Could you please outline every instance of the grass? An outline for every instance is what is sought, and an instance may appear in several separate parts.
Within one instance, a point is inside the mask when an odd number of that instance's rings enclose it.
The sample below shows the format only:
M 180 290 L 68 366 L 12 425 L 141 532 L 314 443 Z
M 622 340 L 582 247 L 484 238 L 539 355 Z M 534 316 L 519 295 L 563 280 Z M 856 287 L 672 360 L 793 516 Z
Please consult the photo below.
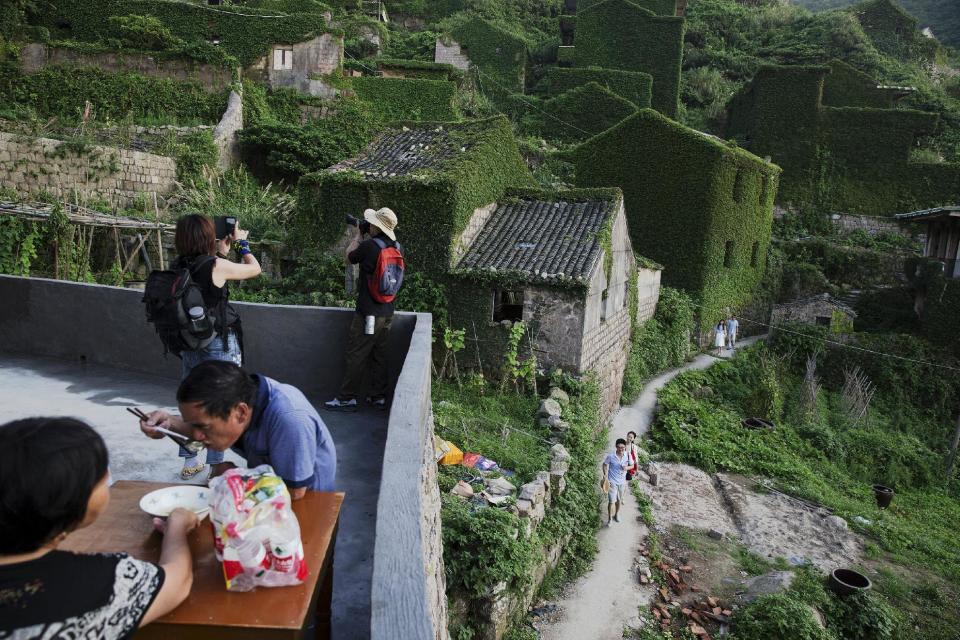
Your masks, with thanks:
M 957 608 L 929 617 L 941 602 L 955 602 L 960 586 L 960 547 L 956 544 L 960 515 L 960 502 L 945 481 L 938 477 L 942 456 L 921 435 L 929 427 L 918 424 L 918 435 L 909 432 L 909 426 L 890 421 L 879 390 L 869 422 L 853 427 L 841 418 L 835 389 L 822 391 L 819 417 L 803 413 L 798 407 L 798 373 L 781 363 L 772 395 L 780 398 L 780 405 L 757 395 L 754 379 L 763 368 L 760 361 L 770 355 L 761 348 L 741 352 L 733 362 L 719 364 L 707 371 L 681 374 L 659 394 L 661 409 L 653 432 L 653 449 L 669 460 L 689 463 L 711 472 L 719 470 L 770 477 L 778 489 L 823 504 L 848 521 L 851 527 L 866 536 L 869 565 L 887 568 L 877 577 L 878 589 L 922 631 L 921 637 L 933 640 L 954 640 L 960 617 Z M 896 478 L 897 495 L 888 511 L 877 508 L 869 485 L 887 478 Z M 743 415 L 755 415 L 764 406 L 776 413 L 777 430 L 761 432 L 740 427 Z M 743 570 L 755 574 L 771 569 L 768 563 L 742 550 L 737 560 Z M 695 398 L 692 391 L 709 385 L 716 393 L 706 398 Z M 928 577 L 914 585 L 902 576 L 918 572 Z

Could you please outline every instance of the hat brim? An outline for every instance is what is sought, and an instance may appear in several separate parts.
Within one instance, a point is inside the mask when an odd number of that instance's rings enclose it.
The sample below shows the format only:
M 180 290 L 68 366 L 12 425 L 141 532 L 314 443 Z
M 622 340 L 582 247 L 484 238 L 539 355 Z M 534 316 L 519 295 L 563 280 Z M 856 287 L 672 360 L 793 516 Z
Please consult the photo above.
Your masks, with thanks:
M 386 235 L 392 240 L 396 241 L 395 231 L 383 228 L 379 223 L 379 221 L 376 217 L 376 211 L 369 210 L 364 212 L 364 219 L 370 224 L 377 227 L 380 231 Z

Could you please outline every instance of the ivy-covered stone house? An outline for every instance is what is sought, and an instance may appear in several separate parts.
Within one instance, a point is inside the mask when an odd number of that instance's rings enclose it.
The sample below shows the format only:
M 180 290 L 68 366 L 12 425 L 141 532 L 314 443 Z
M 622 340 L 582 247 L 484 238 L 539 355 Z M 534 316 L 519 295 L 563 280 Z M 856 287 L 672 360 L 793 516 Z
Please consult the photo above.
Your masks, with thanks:
M 683 126 L 650 109 L 643 109 L 605 132 L 581 144 L 571 155 L 576 167 L 576 182 L 579 187 L 621 187 L 624 192 L 626 217 L 634 250 L 664 266 L 663 284 L 688 291 L 699 300 L 702 334 L 729 310 L 739 310 L 750 302 L 755 288 L 764 273 L 772 223 L 779 168 L 729 143 Z
M 656 287 L 644 287 L 645 300 L 638 300 L 638 271 L 627 228 L 620 189 L 597 189 L 553 192 L 511 191 L 492 206 L 476 211 L 462 240 L 466 250 L 452 269 L 448 298 L 452 325 L 466 328 L 468 336 L 477 338 L 480 357 L 489 359 L 483 366 L 498 368 L 506 331 L 503 326 L 522 320 L 529 331 L 529 345 L 540 367 L 558 367 L 574 373 L 594 372 L 601 387 L 604 415 L 609 415 L 619 404 L 624 369 L 629 353 L 632 322 L 651 316 L 659 293 L 659 270 L 644 270 L 643 280 L 656 282 Z M 644 317 L 637 317 L 639 307 L 644 310 Z
M 853 74 L 840 65 L 832 66 L 841 72 L 834 74 L 829 66 L 769 66 L 761 68 L 750 83 L 729 102 L 726 135 L 755 154 L 769 157 L 783 168 L 780 196 L 782 202 L 815 202 L 835 210 L 875 215 L 886 215 L 960 199 L 960 164 L 915 161 L 910 157 L 919 137 L 934 132 L 939 117 L 935 114 L 905 109 L 876 108 L 879 104 L 888 103 L 897 88 L 875 87 L 872 91 L 864 85 L 862 74 Z
M 839 301 L 834 299 L 828 293 L 825 293 L 775 305 L 772 311 L 770 323 L 773 327 L 789 322 L 796 322 L 828 327 L 832 333 L 851 333 L 853 329 L 853 324 L 857 314 L 853 309 Z
M 519 152 L 509 121 L 503 115 L 487 119 L 465 122 L 410 122 L 389 127 L 356 156 L 322 171 L 304 176 L 299 183 L 297 218 L 303 228 L 322 244 L 332 245 L 345 234 L 344 214 L 360 215 L 367 208 L 390 207 L 398 216 L 398 236 L 405 249 L 408 269 L 435 277 L 444 276 L 464 252 L 463 236 L 476 210 L 494 204 L 509 187 L 532 187 L 537 186 Z
M 571 64 L 575 68 L 597 68 L 646 73 L 652 77 L 652 108 L 670 117 L 676 117 L 679 101 L 679 93 L 685 20 L 676 16 L 676 4 L 671 0 L 643 0 L 636 2 L 629 0 L 577 0 L 574 4 L 575 19 L 562 21 L 565 41 L 571 43 L 563 47 L 558 55 L 561 64 Z

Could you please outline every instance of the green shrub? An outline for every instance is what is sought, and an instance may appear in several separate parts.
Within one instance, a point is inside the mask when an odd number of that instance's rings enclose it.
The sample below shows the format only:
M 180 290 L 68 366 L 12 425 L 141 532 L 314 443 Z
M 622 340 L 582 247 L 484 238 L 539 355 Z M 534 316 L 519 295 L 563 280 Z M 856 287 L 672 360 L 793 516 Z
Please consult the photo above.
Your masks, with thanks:
M 834 631 L 844 640 L 898 640 L 905 637 L 906 628 L 900 615 L 880 596 L 871 592 L 860 592 L 844 598 L 833 598 L 825 611 L 829 628 Z
M 14 65 L 0 66 L 0 90 L 8 104 L 13 104 L 32 109 L 41 117 L 50 118 L 55 117 L 66 123 L 78 123 L 88 100 L 93 106 L 93 116 L 99 120 L 122 120 L 130 115 L 136 120 L 161 119 L 165 122 L 191 124 L 195 122 L 217 123 L 226 107 L 227 92 L 210 93 L 199 83 L 147 77 L 134 73 L 110 73 L 94 68 L 63 66 L 49 66 L 34 74 L 20 75 Z
M 125 16 L 110 16 L 108 21 L 123 45 L 136 49 L 149 50 L 164 50 L 181 45 L 183 41 L 177 37 L 156 17 L 130 14 Z
M 444 80 L 372 77 L 352 78 L 351 85 L 358 98 L 370 104 L 371 110 L 386 121 L 396 120 L 451 121 L 456 119 L 453 103 L 456 86 L 451 82 Z
M 781 640 L 834 640 L 831 634 L 819 626 L 811 610 L 807 605 L 785 594 L 774 594 L 760 597 L 754 602 L 737 612 L 733 620 L 733 639 L 738 640 L 770 640 L 774 638 Z
M 336 114 L 331 117 L 311 121 L 304 125 L 271 122 L 245 127 L 240 133 L 239 138 L 243 160 L 255 175 L 265 179 L 295 183 L 302 175 L 324 169 L 359 152 L 374 136 L 380 123 L 378 116 L 365 102 L 341 98 L 335 105 Z

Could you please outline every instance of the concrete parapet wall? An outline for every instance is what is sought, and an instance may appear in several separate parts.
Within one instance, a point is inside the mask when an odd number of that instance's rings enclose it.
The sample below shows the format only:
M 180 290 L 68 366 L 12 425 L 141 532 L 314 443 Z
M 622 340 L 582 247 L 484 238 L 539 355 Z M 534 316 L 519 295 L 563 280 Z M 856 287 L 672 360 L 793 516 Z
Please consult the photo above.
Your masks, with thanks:
M 199 63 L 188 59 L 159 59 L 144 53 L 113 52 L 87 53 L 65 48 L 52 47 L 41 43 L 30 43 L 23 47 L 20 57 L 22 71 L 27 74 L 39 72 L 47 66 L 69 64 L 98 68 L 108 72 L 135 72 L 149 77 L 198 82 L 209 91 L 219 91 L 229 86 L 233 80 L 233 71 L 223 67 Z
M 661 282 L 661 271 L 653 269 L 639 268 L 637 274 L 637 315 L 636 319 L 638 323 L 642 322 L 653 317 L 655 313 L 659 297 Z
M 177 162 L 172 158 L 138 151 L 96 146 L 78 152 L 65 146 L 63 141 L 46 138 L 33 138 L 0 132 L 0 187 L 10 188 L 24 195 L 44 191 L 59 197 L 74 200 L 74 195 L 106 198 L 121 206 L 128 206 L 142 193 L 156 193 L 163 196 L 173 191 L 177 175 Z

